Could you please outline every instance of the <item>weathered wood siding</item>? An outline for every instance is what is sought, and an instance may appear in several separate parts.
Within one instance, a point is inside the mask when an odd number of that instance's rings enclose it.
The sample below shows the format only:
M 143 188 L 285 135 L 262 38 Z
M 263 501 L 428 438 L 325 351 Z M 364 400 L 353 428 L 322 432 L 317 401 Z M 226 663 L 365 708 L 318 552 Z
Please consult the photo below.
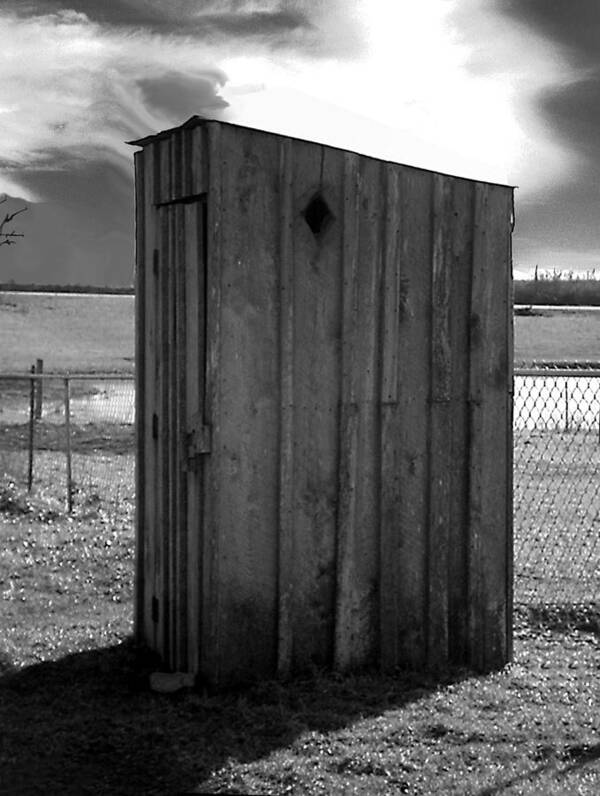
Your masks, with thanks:
M 511 189 L 438 174 L 238 126 L 200 121 L 142 141 L 137 163 L 138 550 L 137 631 L 173 668 L 194 671 L 216 685 L 300 671 L 311 665 L 351 668 L 368 665 L 443 668 L 460 663 L 485 670 L 503 665 L 511 655 L 511 384 Z M 304 212 L 316 194 L 328 205 L 329 221 L 315 235 Z

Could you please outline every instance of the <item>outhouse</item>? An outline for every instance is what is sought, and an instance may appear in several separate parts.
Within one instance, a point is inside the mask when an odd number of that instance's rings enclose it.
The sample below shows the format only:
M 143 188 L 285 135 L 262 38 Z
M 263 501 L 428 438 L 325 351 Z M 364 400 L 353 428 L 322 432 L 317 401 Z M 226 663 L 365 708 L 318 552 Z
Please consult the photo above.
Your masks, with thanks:
M 161 656 L 165 669 L 191 673 L 216 686 L 299 673 L 313 666 L 345 670 L 376 666 L 387 672 L 402 667 L 442 671 L 455 664 L 486 671 L 504 665 L 511 657 L 512 527 L 512 313 L 511 272 L 513 188 L 440 174 L 312 142 L 195 116 L 179 127 L 136 141 L 136 190 L 137 420 L 138 425 L 136 626 L 138 637 Z

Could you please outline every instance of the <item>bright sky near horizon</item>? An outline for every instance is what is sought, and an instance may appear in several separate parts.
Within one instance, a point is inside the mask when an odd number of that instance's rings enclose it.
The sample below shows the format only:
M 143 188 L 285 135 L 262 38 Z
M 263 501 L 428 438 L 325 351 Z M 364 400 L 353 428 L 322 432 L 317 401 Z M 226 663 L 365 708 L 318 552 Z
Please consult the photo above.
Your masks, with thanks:
M 548 3 L 544 0 L 296 0 L 75 0 L 0 0 L 0 126 L 0 192 L 53 207 L 63 222 L 78 211 L 96 214 L 85 222 L 87 237 L 72 245 L 86 251 L 96 238 L 99 246 L 113 245 L 113 256 L 129 237 L 126 225 L 115 231 L 114 215 L 120 206 L 128 224 L 132 189 L 132 149 L 123 142 L 176 125 L 197 113 L 330 143 L 393 160 L 468 177 L 516 185 L 515 271 L 521 275 L 533 267 L 587 270 L 600 265 L 600 148 L 598 132 L 600 97 L 600 4 L 593 0 Z M 9 248 L 12 262 L 19 264 L 17 246 Z M 31 239 L 20 256 L 31 251 Z

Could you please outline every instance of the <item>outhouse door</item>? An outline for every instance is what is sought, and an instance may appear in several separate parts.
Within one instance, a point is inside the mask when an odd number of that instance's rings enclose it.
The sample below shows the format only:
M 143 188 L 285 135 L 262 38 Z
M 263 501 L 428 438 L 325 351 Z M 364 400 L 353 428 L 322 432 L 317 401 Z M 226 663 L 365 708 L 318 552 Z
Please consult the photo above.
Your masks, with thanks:
M 158 364 L 157 420 L 154 425 L 157 470 L 155 503 L 154 574 L 153 616 L 156 648 L 164 651 L 164 662 L 171 670 L 197 672 L 199 668 L 200 608 L 200 592 L 202 585 L 202 527 L 204 512 L 203 480 L 206 457 L 210 450 L 210 431 L 205 417 L 206 342 L 206 202 L 204 197 L 158 204 L 157 274 L 155 282 L 158 322 L 156 340 L 159 350 L 156 360 Z

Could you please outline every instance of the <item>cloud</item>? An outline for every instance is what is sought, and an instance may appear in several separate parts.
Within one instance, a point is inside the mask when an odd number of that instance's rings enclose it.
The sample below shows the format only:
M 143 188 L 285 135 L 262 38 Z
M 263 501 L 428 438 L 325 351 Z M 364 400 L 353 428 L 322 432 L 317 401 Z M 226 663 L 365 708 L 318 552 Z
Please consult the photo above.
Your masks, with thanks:
M 142 78 L 137 80 L 137 86 L 141 89 L 145 106 L 172 118 L 183 119 L 194 108 L 225 108 L 229 104 L 222 96 L 216 95 L 214 87 L 215 81 L 224 82 L 224 77 L 215 70 L 215 74 L 196 77 L 191 77 L 180 72 L 168 72 L 163 75 L 153 78 Z
M 532 30 L 552 41 L 561 48 L 564 54 L 574 66 L 598 65 L 599 58 L 600 24 L 600 10 L 597 0 L 572 0 L 568 2 L 548 2 L 548 0 L 495 0 L 496 7 L 506 17 L 525 24 Z
M 73 11 L 100 25 L 120 28 L 143 29 L 150 33 L 190 36 L 207 43 L 230 43 L 233 37 L 237 42 L 280 49 L 304 50 L 313 54 L 355 55 L 362 45 L 361 31 L 353 13 L 358 0 L 334 0 L 324 3 L 320 0 L 205 0 L 201 3 L 196 0 L 108 0 L 71 0 L 70 7 Z M 34 2 L 19 0 L 9 0 L 6 8 L 23 19 L 38 14 L 55 14 L 63 12 L 64 4 L 61 0 L 38 0 Z
M 532 40 L 541 41 L 554 52 L 555 66 L 561 64 L 561 79 L 554 79 L 528 93 L 529 115 L 535 119 L 542 138 L 552 138 L 569 157 L 570 167 L 567 173 L 547 186 L 545 192 L 522 204 L 523 223 L 528 232 L 517 248 L 517 256 L 532 260 L 541 256 L 549 267 L 597 267 L 600 247 L 597 219 L 600 214 L 600 144 L 598 136 L 600 124 L 600 4 L 594 0 L 574 0 L 570 3 L 541 0 L 496 0 L 496 8 L 505 20 L 520 26 Z
M 219 92 L 226 76 L 213 66 L 213 53 L 202 50 L 192 39 L 158 38 L 143 31 L 105 29 L 79 12 L 69 11 L 24 19 L 4 14 L 0 19 L 4 35 L 0 56 L 0 122 L 3 131 L 0 154 L 8 181 L 14 182 L 14 170 L 39 170 L 65 168 L 81 160 L 104 159 L 125 169 L 130 169 L 131 151 L 123 142 L 128 138 L 179 122 L 174 108 L 148 102 L 149 88 L 153 80 L 164 81 L 165 75 L 179 71 L 186 74 L 186 102 L 190 107 L 183 112 L 184 117 L 200 110 L 203 104 L 220 103 Z M 192 88 L 195 82 L 199 91 L 195 102 Z M 31 188 L 30 199 L 40 196 Z
M 180 123 L 192 114 L 226 106 L 221 91 L 228 78 L 218 64 L 234 45 L 236 54 L 266 55 L 276 48 L 315 57 L 324 50 L 341 54 L 349 48 L 358 51 L 360 39 L 349 5 L 343 13 L 341 1 L 324 4 L 311 0 L 234 0 L 200 3 L 184 0 L 167 3 L 150 0 L 75 0 L 68 11 L 56 0 L 39 0 L 35 3 L 18 1 L 4 5 L 0 17 L 4 40 L 0 52 L 0 122 L 3 131 L 0 159 L 3 165 L 0 189 L 14 193 L 16 170 L 69 167 L 69 163 L 100 158 L 129 170 L 132 152 L 122 142 Z M 27 199 L 43 198 L 31 187 Z M 336 14 L 340 17 L 337 26 L 331 23 Z

